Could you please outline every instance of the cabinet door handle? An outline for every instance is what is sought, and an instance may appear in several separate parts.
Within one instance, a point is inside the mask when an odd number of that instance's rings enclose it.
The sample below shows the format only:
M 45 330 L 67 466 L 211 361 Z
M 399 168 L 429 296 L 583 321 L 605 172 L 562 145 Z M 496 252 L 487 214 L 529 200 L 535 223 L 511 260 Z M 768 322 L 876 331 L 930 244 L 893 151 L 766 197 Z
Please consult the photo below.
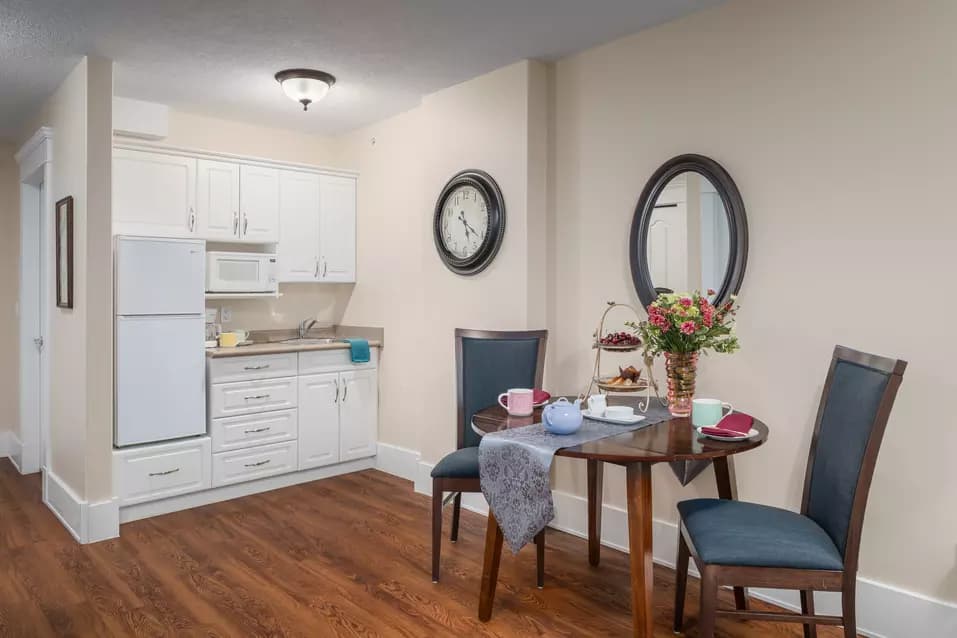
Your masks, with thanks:
M 323 264 L 322 277 L 325 278 L 327 271 L 327 262 L 324 260 L 323 259 Z
M 238 236 L 239 222 L 239 215 L 238 211 L 234 211 L 233 220 L 233 234 Z
M 319 261 L 318 258 L 315 262 L 315 268 L 314 275 L 318 280 L 319 276 Z
M 245 212 L 243 215 L 243 235 L 244 237 L 247 233 L 248 229 L 248 216 Z
M 165 471 L 157 472 L 153 472 L 149 473 L 149 477 L 165 476 L 173 474 L 181 470 L 179 468 L 175 468 Z
M 338 381 L 339 380 L 334 380 L 336 391 L 334 402 L 334 403 L 338 403 L 339 400 L 340 388 Z
M 255 467 L 260 467 L 265 465 L 271 462 L 271 459 L 268 459 L 254 463 L 246 464 L 244 464 L 244 467 L 250 468 Z
M 250 400 L 269 399 L 271 395 L 267 394 L 261 394 L 263 395 L 258 395 L 248 396 L 244 397 L 244 400 L 248 401 Z
M 265 432 L 270 430 L 272 426 L 267 426 L 259 428 L 244 431 L 245 434 L 251 434 Z
M 193 207 L 190 207 L 189 212 L 190 210 L 189 223 L 189 232 L 193 232 L 195 228 L 195 223 L 196 219 L 195 214 Z
M 344 381 L 343 388 L 343 402 L 345 402 L 347 397 L 348 391 L 348 383 Z
M 244 370 L 249 371 L 251 371 L 267 369 L 270 367 L 270 364 L 263 364 L 261 365 L 250 366 L 246 366 L 245 365 Z

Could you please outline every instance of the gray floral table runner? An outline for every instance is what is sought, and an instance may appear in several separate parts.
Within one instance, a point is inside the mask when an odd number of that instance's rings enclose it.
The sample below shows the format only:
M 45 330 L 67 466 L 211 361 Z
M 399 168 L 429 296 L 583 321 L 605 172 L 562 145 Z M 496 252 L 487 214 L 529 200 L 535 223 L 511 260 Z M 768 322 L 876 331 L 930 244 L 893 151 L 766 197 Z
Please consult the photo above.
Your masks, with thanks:
M 653 401 L 643 420 L 631 425 L 618 425 L 585 419 L 580 430 L 572 435 L 555 435 L 547 432 L 541 423 L 488 434 L 482 438 L 479 448 L 479 460 L 481 488 L 511 550 L 516 553 L 536 536 L 555 516 L 550 483 L 550 467 L 555 454 L 560 449 L 570 447 L 650 426 L 671 418 L 668 409 Z

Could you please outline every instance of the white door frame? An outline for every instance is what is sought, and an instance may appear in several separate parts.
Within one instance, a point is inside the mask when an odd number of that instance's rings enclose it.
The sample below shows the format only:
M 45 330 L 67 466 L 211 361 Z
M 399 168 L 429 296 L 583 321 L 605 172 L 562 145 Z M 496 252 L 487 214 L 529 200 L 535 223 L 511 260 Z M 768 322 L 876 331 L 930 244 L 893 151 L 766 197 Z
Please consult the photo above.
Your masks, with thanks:
M 34 473 L 49 466 L 50 401 L 50 349 L 51 345 L 50 308 L 54 301 L 53 180 L 53 130 L 44 126 L 34 134 L 15 155 L 20 171 L 20 250 L 19 269 L 20 285 L 18 309 L 20 338 L 19 385 L 20 436 L 14 435 L 11 457 L 22 474 Z

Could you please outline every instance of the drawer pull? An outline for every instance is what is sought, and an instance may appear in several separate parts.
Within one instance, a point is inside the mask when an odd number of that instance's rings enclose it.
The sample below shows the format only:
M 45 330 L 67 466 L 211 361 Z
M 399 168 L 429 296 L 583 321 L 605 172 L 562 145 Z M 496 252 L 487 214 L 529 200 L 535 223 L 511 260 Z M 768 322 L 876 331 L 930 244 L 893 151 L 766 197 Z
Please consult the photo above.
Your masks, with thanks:
M 271 462 L 271 459 L 267 459 L 255 463 L 245 464 L 244 467 L 250 468 L 263 466 Z
M 159 472 L 153 472 L 149 473 L 149 477 L 165 476 L 173 474 L 181 470 L 179 468 L 175 468 L 170 470 Z
M 264 395 L 259 395 L 247 396 L 243 399 L 247 401 L 252 400 L 269 399 L 271 395 L 267 394 L 262 394 Z
M 247 434 L 252 434 L 264 432 L 271 430 L 271 426 L 264 426 L 266 427 L 262 427 L 250 430 L 245 430 L 244 433 Z
M 264 364 L 260 365 L 246 366 L 244 368 L 245 371 L 253 371 L 266 369 L 270 368 L 270 364 Z

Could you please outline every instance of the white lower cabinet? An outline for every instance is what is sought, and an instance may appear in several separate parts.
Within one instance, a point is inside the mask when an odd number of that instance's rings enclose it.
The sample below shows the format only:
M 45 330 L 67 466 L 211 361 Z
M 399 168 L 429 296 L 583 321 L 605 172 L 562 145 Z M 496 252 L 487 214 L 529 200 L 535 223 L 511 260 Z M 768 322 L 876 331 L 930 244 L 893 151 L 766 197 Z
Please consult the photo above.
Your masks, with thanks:
M 376 454 L 378 402 L 377 397 L 377 373 L 375 369 L 367 369 L 340 373 L 340 383 L 342 387 L 342 396 L 339 407 L 339 462 L 372 456 Z
M 212 486 L 216 487 L 296 471 L 298 462 L 297 441 L 255 447 L 213 455 L 213 471 Z
M 300 430 L 299 466 L 300 470 L 329 465 L 339 462 L 340 450 L 339 404 L 340 392 L 339 373 L 327 373 L 299 377 L 300 419 L 302 426 Z
M 211 488 L 211 446 L 209 437 L 199 437 L 179 442 L 145 446 L 114 451 L 113 462 L 114 494 L 122 506 L 169 497 Z

